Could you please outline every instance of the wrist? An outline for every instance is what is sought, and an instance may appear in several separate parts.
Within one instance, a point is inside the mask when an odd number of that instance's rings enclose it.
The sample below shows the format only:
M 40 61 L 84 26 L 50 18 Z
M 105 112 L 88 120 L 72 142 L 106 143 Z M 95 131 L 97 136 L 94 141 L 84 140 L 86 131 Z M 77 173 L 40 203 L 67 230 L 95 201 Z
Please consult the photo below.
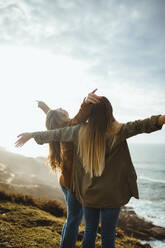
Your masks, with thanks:
M 158 125 L 164 125 L 165 123 L 165 115 L 161 115 L 160 117 L 159 115 L 158 121 Z
M 33 138 L 33 133 L 29 133 L 29 139 Z

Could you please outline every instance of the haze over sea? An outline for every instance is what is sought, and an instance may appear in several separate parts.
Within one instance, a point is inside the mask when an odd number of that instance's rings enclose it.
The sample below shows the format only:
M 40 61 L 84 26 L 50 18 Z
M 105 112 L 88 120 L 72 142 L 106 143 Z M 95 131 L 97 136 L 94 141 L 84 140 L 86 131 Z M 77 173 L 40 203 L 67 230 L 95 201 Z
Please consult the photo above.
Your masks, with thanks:
M 137 214 L 142 217 L 153 222 L 154 224 L 165 227 L 165 144 L 129 144 L 131 155 L 137 174 L 140 199 L 138 201 L 133 197 L 127 205 L 128 206 L 132 206 Z M 161 248 L 165 247 L 165 242 L 157 241 L 151 241 L 150 244 L 155 248 Z

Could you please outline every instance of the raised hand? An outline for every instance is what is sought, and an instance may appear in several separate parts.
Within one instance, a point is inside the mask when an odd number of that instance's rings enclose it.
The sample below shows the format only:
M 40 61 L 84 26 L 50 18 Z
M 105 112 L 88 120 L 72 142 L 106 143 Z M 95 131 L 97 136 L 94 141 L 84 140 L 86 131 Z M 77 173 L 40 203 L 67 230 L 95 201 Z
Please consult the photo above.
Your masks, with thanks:
M 32 133 L 22 133 L 17 136 L 18 140 L 15 142 L 15 146 L 18 147 L 22 147 L 26 142 L 32 138 Z
M 91 103 L 95 104 L 100 102 L 101 96 L 98 96 L 94 93 L 98 90 L 96 89 L 94 90 L 88 94 L 88 95 L 85 101 L 87 103 Z
M 47 114 L 50 109 L 46 104 L 46 103 L 42 101 L 36 100 L 37 104 L 38 102 L 38 107 L 41 109 Z

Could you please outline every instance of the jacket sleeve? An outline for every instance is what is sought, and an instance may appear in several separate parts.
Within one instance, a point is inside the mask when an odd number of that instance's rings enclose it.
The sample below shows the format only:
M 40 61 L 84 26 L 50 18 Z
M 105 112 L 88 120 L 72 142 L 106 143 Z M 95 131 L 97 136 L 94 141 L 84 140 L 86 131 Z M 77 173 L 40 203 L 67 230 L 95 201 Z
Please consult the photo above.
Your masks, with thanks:
M 84 99 L 81 105 L 78 113 L 77 114 L 74 118 L 70 120 L 69 125 L 69 126 L 78 124 L 84 122 L 88 119 L 89 116 L 91 111 L 92 105 L 91 103 L 86 103 L 85 100 L 86 99 Z
M 52 141 L 63 142 L 76 142 L 78 135 L 78 131 L 80 126 L 78 125 L 77 125 L 73 127 L 58 128 L 60 129 L 45 131 L 38 132 L 34 132 L 33 131 L 32 136 L 36 142 L 36 143 L 41 145 L 47 143 L 51 143 Z
M 136 135 L 143 133 L 150 133 L 161 129 L 163 127 L 159 125 L 158 124 L 158 119 L 160 115 L 156 115 L 158 116 L 152 116 L 143 120 L 136 120 L 132 122 L 129 122 L 125 124 L 123 124 L 118 134 L 117 135 L 117 140 L 119 140 L 121 141 Z

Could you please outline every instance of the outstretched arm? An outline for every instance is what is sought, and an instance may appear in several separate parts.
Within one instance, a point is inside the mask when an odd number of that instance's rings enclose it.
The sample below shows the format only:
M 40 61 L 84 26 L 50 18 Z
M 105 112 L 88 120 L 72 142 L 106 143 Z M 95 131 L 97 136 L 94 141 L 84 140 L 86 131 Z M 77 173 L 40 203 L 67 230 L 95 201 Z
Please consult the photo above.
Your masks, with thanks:
M 17 138 L 19 139 L 15 142 L 15 146 L 17 147 L 21 147 L 33 137 L 36 142 L 36 143 L 41 145 L 46 143 L 50 143 L 53 141 L 61 142 L 59 141 L 66 142 L 72 142 L 77 141 L 78 133 L 78 131 L 80 127 L 80 125 L 77 125 L 73 127 L 58 128 L 60 129 L 46 131 L 36 132 L 23 133 L 18 135 Z
M 123 140 L 139 134 L 144 133 L 149 133 L 160 130 L 161 129 L 163 124 L 165 124 L 165 115 L 158 115 L 156 116 L 152 116 L 143 120 L 138 120 L 131 122 L 126 123 L 122 125 L 120 130 L 117 136 L 118 141 L 122 141 Z
M 37 99 L 38 106 L 41 110 L 42 109 L 45 114 L 47 114 L 50 109 L 43 101 L 38 101 Z

